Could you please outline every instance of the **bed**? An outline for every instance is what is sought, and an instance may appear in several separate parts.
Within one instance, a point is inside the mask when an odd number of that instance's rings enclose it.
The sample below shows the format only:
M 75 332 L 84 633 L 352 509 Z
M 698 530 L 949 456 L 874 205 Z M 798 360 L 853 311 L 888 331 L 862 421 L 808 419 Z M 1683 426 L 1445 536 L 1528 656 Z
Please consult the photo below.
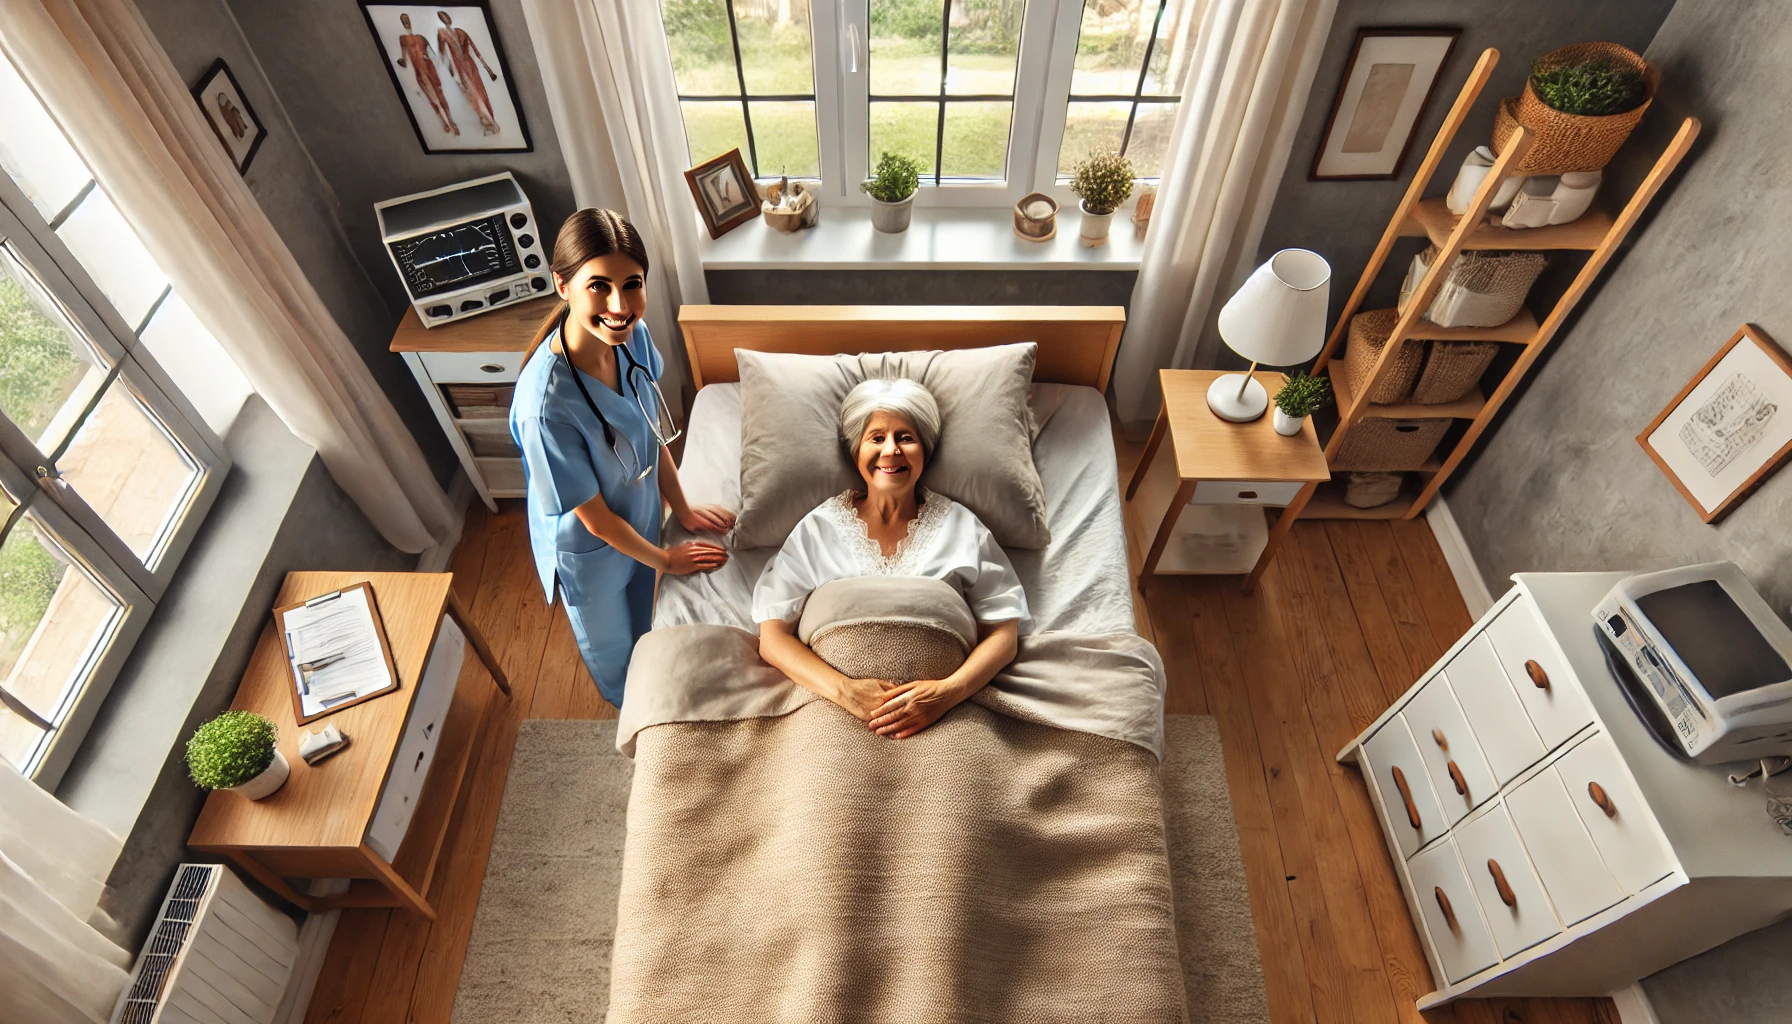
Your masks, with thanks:
M 690 411 L 680 476 L 690 500 L 738 507 L 742 408 L 734 348 L 821 354 L 973 347 L 1032 339 L 1040 346 L 1028 403 L 1052 541 L 1040 551 L 1008 551 L 1027 591 L 1035 624 L 1011 670 L 914 740 L 882 741 L 837 707 L 801 691 L 756 657 L 751 586 L 775 548 L 738 550 L 720 572 L 662 580 L 652 630 L 636 649 L 618 739 L 637 759 L 613 963 L 610 1020 L 1185 1019 L 1156 772 L 1161 746 L 1162 663 L 1135 631 L 1116 462 L 1103 390 L 1124 316 L 1116 307 L 686 307 L 681 318 L 698 393 Z

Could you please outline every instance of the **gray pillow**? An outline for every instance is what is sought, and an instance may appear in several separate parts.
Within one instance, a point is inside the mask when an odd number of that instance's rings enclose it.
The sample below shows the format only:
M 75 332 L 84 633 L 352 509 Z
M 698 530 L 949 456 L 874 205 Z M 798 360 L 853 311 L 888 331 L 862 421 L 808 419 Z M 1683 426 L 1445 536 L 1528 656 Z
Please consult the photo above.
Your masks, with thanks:
M 941 407 L 942 435 L 924 470 L 921 484 L 970 508 L 1005 548 L 1040 549 L 1050 542 L 1043 487 L 1031 455 L 1032 425 L 1028 399 L 1037 346 L 1031 342 L 973 349 L 819 356 L 737 350 L 742 404 L 741 506 L 733 538 L 739 547 L 780 546 L 797 523 L 826 498 L 863 483 L 838 441 L 839 408 L 847 392 L 863 379 L 879 376 L 904 376 L 918 381 L 930 389 Z

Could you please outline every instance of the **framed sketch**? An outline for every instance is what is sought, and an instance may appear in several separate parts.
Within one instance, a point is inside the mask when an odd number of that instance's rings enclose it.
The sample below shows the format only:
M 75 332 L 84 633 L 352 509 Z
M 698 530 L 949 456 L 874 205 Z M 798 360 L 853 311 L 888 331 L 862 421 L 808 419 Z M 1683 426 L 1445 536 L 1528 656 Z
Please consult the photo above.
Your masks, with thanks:
M 206 72 L 192 90 L 211 127 L 240 173 L 245 172 L 266 135 L 266 131 L 251 107 L 225 61 L 220 58 Z
M 1412 143 L 1416 128 L 1461 30 L 1440 28 L 1360 28 L 1309 176 L 1310 180 L 1389 179 L 1397 177 Z
M 1792 359 L 1753 325 L 1744 325 L 1636 439 L 1706 523 L 1714 522 L 1728 512 L 1792 453 Z
M 760 213 L 760 196 L 740 152 L 737 148 L 687 170 L 685 176 L 711 239 L 717 238 Z
M 532 145 L 520 104 L 486 0 L 467 0 L 429 5 L 358 0 L 417 138 L 427 154 L 474 151 L 498 153 L 531 151 Z

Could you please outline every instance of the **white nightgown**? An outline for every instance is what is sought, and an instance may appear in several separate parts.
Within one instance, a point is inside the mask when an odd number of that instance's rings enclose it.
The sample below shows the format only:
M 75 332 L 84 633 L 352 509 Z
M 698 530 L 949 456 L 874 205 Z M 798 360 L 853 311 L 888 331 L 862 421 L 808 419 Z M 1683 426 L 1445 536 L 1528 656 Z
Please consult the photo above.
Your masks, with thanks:
M 836 579 L 871 575 L 920 576 L 939 579 L 953 586 L 965 599 L 977 621 L 986 625 L 1019 619 L 1020 633 L 1028 633 L 1030 624 L 1024 591 L 1011 563 L 990 532 L 970 510 L 944 496 L 919 488 L 920 507 L 893 555 L 885 557 L 853 507 L 851 490 L 826 500 L 798 523 L 779 551 L 764 567 L 753 592 L 752 613 L 755 623 L 778 619 L 795 624 L 812 592 L 821 585 Z

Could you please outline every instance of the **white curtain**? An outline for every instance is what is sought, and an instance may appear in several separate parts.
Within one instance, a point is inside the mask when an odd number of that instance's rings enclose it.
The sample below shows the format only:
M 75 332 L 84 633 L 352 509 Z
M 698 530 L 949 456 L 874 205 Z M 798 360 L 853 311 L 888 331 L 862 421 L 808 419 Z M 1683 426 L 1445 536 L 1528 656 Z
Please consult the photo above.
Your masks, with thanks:
M 334 477 L 391 544 L 405 551 L 421 552 L 451 534 L 456 517 L 414 439 L 271 225 L 207 124 L 191 94 L 130 0 L 0 0 L 0 46 L 57 119 L 100 183 L 187 302 L 262 397 L 300 439 L 315 447 Z
M 1207 0 L 1142 258 L 1114 376 L 1117 410 L 1124 423 L 1152 420 L 1159 406 L 1158 368 L 1214 365 L 1220 343 L 1210 328 L 1215 311 L 1256 265 L 1257 248 L 1281 178 L 1336 8 L 1336 0 Z
M 103 826 L 72 811 L 0 759 L 0 1024 L 106 1024 L 126 981 L 131 957 L 92 924 L 111 925 L 97 908 L 108 875 L 121 850 L 121 841 Z
M 683 175 L 690 161 L 658 3 L 647 0 L 523 0 L 523 7 L 577 202 L 582 207 L 607 207 L 623 213 L 642 235 L 650 257 L 648 325 L 667 364 L 665 389 L 669 402 L 683 410 L 682 389 L 690 374 L 676 315 L 681 304 L 709 301 L 699 253 L 701 227 Z

